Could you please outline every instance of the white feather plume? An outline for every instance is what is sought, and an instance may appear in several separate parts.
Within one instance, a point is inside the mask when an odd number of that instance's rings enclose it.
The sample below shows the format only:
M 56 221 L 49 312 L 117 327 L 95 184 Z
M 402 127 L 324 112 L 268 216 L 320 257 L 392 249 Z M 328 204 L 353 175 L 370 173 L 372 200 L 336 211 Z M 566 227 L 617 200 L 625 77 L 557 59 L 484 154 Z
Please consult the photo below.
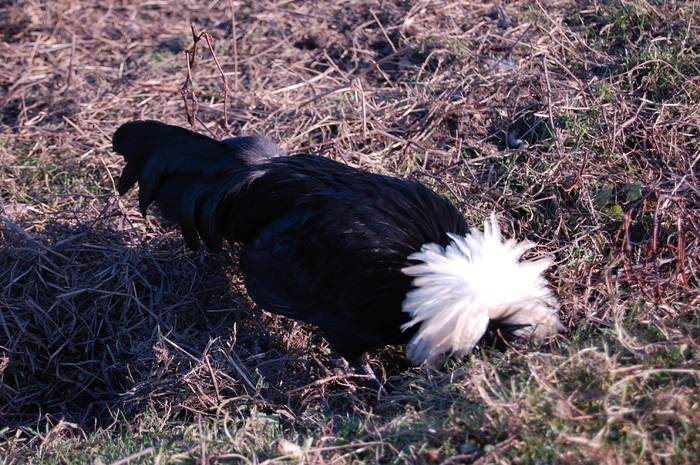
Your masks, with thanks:
M 484 234 L 472 227 L 471 233 L 463 237 L 449 233 L 452 242 L 445 248 L 433 243 L 423 245 L 420 252 L 413 254 L 408 258 L 423 262 L 401 270 L 413 278 L 414 289 L 409 292 L 403 304 L 403 311 L 413 317 L 411 321 L 402 326 L 403 330 L 419 324 L 420 328 L 409 344 L 408 355 L 416 363 L 432 360 L 444 353 L 468 354 L 486 332 L 490 321 L 514 327 L 513 334 L 517 337 L 529 337 L 540 340 L 562 328 L 557 315 L 559 304 L 542 274 L 553 263 L 548 259 L 520 261 L 523 253 L 533 246 L 528 242 L 518 242 L 513 239 L 502 241 L 500 228 L 494 213 L 484 222 Z

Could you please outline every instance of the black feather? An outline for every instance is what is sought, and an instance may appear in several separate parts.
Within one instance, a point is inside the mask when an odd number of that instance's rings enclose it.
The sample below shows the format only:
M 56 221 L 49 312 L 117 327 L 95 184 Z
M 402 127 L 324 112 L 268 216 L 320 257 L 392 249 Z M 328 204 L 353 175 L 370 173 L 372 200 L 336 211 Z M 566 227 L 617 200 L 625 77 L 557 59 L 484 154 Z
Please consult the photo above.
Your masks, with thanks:
M 448 200 L 418 183 L 365 172 L 316 155 L 283 156 L 270 140 L 261 136 L 231 139 L 220 142 L 184 129 L 155 122 L 129 122 L 117 130 L 112 141 L 115 151 L 123 155 L 127 163 L 119 183 L 119 191 L 122 195 L 138 182 L 140 186 L 139 203 L 143 214 L 151 202 L 156 202 L 168 218 L 179 223 L 188 244 L 196 248 L 200 239 L 210 248 L 217 249 L 223 239 L 242 244 L 240 262 L 249 295 L 262 309 L 316 325 L 338 352 L 350 362 L 357 363 L 363 354 L 388 344 L 406 344 L 416 330 L 401 331 L 401 325 L 409 321 L 409 316 L 402 311 L 402 303 L 412 286 L 411 279 L 400 270 L 413 264 L 407 257 L 427 243 L 446 245 L 449 241 L 447 233 L 468 234 L 468 228 L 461 214 Z

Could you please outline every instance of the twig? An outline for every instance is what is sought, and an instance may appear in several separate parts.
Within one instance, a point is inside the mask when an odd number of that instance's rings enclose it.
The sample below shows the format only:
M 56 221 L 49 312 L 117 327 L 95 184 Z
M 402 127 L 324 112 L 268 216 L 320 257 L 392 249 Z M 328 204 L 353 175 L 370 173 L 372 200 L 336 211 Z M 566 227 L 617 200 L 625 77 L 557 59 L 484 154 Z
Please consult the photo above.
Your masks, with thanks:
M 228 105 L 228 79 L 223 70 L 218 60 L 211 42 L 211 35 L 205 31 L 200 34 L 205 38 L 205 39 L 209 48 L 216 65 L 222 77 L 223 83 L 224 107 L 224 126 L 227 130 L 229 126 L 228 121 L 227 111 Z
M 110 465 L 123 465 L 128 463 L 133 460 L 146 455 L 153 454 L 154 451 L 152 447 L 148 447 L 148 448 L 132 454 L 124 458 L 111 463 Z
M 185 50 L 185 54 L 187 67 L 187 76 L 185 82 L 179 92 L 183 97 L 187 118 L 192 130 L 196 131 L 196 117 L 199 105 L 192 84 L 192 71 L 196 64 L 197 50 L 196 52 L 198 42 L 201 38 L 201 36 L 197 34 L 196 26 L 192 23 L 193 45 L 191 50 Z M 189 105 L 187 95 L 191 95 L 192 106 Z
M 524 356 L 524 354 L 511 344 L 503 334 L 500 328 L 498 328 L 496 332 L 501 339 L 506 345 L 507 346 L 520 356 Z
M 558 155 L 561 159 L 563 156 L 560 145 L 559 139 L 556 133 L 556 129 L 554 123 L 553 115 L 552 98 L 552 93 L 547 64 L 547 57 L 545 53 L 542 56 L 545 80 L 547 88 L 548 119 L 549 119 L 551 129 Z
M 192 72 L 196 65 L 197 51 L 197 45 L 200 40 L 204 38 L 220 73 L 222 77 L 223 85 L 224 107 L 223 111 L 224 123 L 224 128 L 229 129 L 227 110 L 228 106 L 228 79 L 219 62 L 213 47 L 211 40 L 211 35 L 205 31 L 198 33 L 195 25 L 193 22 L 191 26 L 193 38 L 193 45 L 191 50 L 185 50 L 186 61 L 187 65 L 187 76 L 185 82 L 179 91 L 183 98 L 188 121 L 193 131 L 196 131 L 196 122 L 201 121 L 197 118 L 197 114 L 199 106 L 193 86 L 193 81 Z M 188 103 L 187 95 L 191 94 L 191 107 Z
M 216 375 L 213 369 L 209 359 L 208 355 L 205 354 L 203 358 L 207 366 L 212 382 L 217 403 L 221 403 L 221 398 L 217 379 Z

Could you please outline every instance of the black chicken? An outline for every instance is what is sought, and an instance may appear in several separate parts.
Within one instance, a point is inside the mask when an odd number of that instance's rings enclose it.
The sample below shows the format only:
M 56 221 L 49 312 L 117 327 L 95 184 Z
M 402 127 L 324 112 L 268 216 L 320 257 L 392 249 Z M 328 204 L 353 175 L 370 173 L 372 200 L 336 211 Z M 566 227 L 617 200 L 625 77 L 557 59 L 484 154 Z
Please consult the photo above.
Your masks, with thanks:
M 408 344 L 408 356 L 417 364 L 445 353 L 467 354 L 483 336 L 490 322 L 510 328 L 514 336 L 540 339 L 559 328 L 558 303 L 541 274 L 550 264 L 549 260 L 520 261 L 529 244 L 502 240 L 495 216 L 484 224 L 484 234 L 474 228 L 471 232 L 459 211 L 446 199 L 418 183 L 365 172 L 314 154 L 286 156 L 265 136 L 239 137 L 220 141 L 177 127 L 153 121 L 136 121 L 122 125 L 113 136 L 113 147 L 127 162 L 119 182 L 119 192 L 124 195 L 138 180 L 140 211 L 145 215 L 150 202 L 157 202 L 164 217 L 179 224 L 188 245 L 197 249 L 200 239 L 212 250 L 220 249 L 221 239 L 241 244 L 240 263 L 250 297 L 264 310 L 316 325 L 337 352 L 349 362 L 367 368 L 365 354 L 386 345 Z

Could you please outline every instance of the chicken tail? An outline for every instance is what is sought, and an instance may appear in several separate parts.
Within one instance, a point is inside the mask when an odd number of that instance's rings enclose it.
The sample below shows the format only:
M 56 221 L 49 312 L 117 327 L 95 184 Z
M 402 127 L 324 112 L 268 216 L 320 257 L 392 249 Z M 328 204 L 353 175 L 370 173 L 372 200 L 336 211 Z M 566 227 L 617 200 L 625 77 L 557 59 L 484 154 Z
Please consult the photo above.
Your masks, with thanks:
M 190 247 L 197 249 L 200 236 L 207 246 L 215 250 L 220 247 L 220 237 L 217 230 L 216 217 L 216 197 L 222 184 L 216 182 L 225 176 L 228 180 L 242 179 L 238 174 L 246 173 L 256 165 L 283 154 L 268 137 L 260 136 L 238 137 L 219 141 L 183 128 L 154 121 L 134 121 L 122 125 L 115 133 L 112 140 L 114 151 L 122 155 L 127 163 L 119 180 L 118 189 L 121 196 L 139 182 L 139 209 L 144 216 L 152 201 L 158 204 L 163 217 L 180 225 L 186 241 Z
M 436 244 L 427 244 L 408 258 L 422 262 L 406 268 L 402 271 L 413 278 L 415 288 L 408 293 L 402 309 L 413 319 L 401 327 L 406 329 L 420 323 L 420 328 L 409 344 L 408 355 L 416 363 L 432 360 L 444 353 L 468 354 L 484 335 L 490 323 L 509 328 L 511 336 L 540 341 L 546 336 L 563 329 L 557 315 L 559 304 L 542 273 L 553 264 L 548 259 L 521 260 L 522 254 L 532 246 L 529 242 L 502 241 L 500 228 L 494 214 L 485 222 L 483 234 L 475 228 L 465 237 L 450 234 L 451 244 L 444 248 Z

